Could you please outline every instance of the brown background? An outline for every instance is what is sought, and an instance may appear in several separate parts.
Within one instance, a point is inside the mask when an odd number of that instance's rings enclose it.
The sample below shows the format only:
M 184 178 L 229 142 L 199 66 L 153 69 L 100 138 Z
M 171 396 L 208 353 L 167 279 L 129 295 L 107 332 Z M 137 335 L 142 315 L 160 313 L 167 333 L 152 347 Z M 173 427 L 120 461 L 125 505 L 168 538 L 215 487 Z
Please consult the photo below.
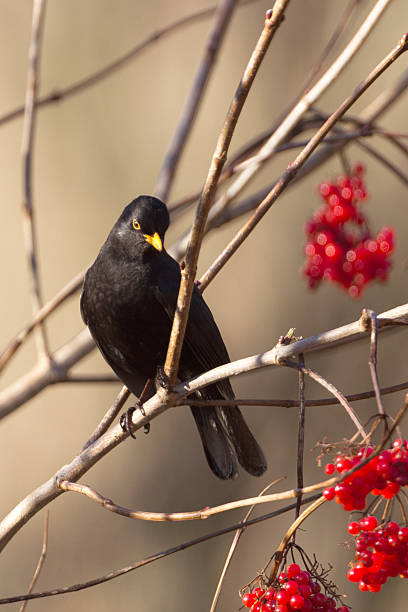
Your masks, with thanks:
M 139 193 L 153 193 L 157 174 L 198 63 L 210 21 L 189 26 L 153 46 L 130 65 L 97 86 L 38 113 L 34 167 L 40 262 L 45 298 L 51 297 L 76 273 L 92 261 L 123 206 Z M 389 223 L 396 227 L 397 249 L 391 282 L 368 288 L 360 301 L 353 301 L 333 285 L 309 293 L 300 277 L 304 221 L 317 205 L 316 183 L 342 173 L 338 158 L 285 194 L 205 293 L 220 326 L 232 359 L 268 350 L 290 326 L 303 337 L 357 319 L 364 305 L 380 312 L 406 301 L 406 191 L 396 177 L 355 147 L 349 147 L 350 159 L 368 163 L 369 215 L 374 229 Z M 122 505 L 153 511 L 191 510 L 257 494 L 271 480 L 286 474 L 281 490 L 295 485 L 297 411 L 259 407 L 246 409 L 246 415 L 268 458 L 269 470 L 259 481 L 242 473 L 236 482 L 220 482 L 209 472 L 189 410 L 177 407 L 153 422 L 151 434 L 124 443 L 82 479 Z M 152 524 L 131 521 L 105 512 L 83 497 L 64 495 L 51 505 L 48 558 L 36 590 L 84 581 L 241 519 L 242 510 L 200 523 Z M 118 391 L 118 384 L 62 385 L 46 390 L 2 422 L 0 430 L 0 504 L 1 516 L 75 455 Z M 109 62 L 155 30 L 208 3 L 202 2 L 61 0 L 47 5 L 42 60 L 41 93 L 64 86 Z M 228 535 L 176 555 L 110 583 L 81 593 L 29 603 L 30 610 L 208 610 L 232 535 Z M 330 0 L 293 1 L 248 99 L 233 142 L 233 150 L 269 125 L 294 97 L 337 24 L 347 2 Z M 201 187 L 228 104 L 258 35 L 268 3 L 260 2 L 237 10 L 175 182 L 173 200 Z M 21 118 L 0 128 L 1 275 L 3 292 L 0 302 L 0 348 L 31 318 L 21 220 Z M 324 505 L 305 525 L 297 541 L 325 565 L 334 564 L 333 577 L 356 610 L 404 609 L 407 590 L 402 580 L 393 579 L 379 595 L 361 594 L 345 579 L 346 565 L 352 554 L 345 549 L 347 515 L 336 505 Z M 0 115 L 23 103 L 31 22 L 31 2 L 0 0 Z M 407 0 L 395 0 L 361 51 L 318 104 L 330 112 L 396 43 L 408 24 Z M 289 515 L 247 530 L 232 564 L 218 610 L 238 610 L 240 603 L 236 592 L 266 564 L 292 519 Z M 25 592 L 40 552 L 43 516 L 41 512 L 13 539 L 0 558 L 1 596 Z M 306 359 L 308 363 L 347 393 L 370 388 L 367 342 Z M 323 479 L 310 450 L 325 434 L 332 441 L 354 432 L 340 407 L 310 409 L 306 432 L 306 484 Z M 296 398 L 297 374 L 280 369 L 268 369 L 232 381 L 238 397 Z M 392 384 L 407 379 L 403 331 L 383 338 L 379 352 L 381 385 Z M 82 328 L 76 296 L 48 321 L 52 347 L 57 348 Z M 205 240 L 198 271 L 202 273 L 243 221 L 237 221 Z M 5 387 L 29 369 L 36 359 L 32 340 L 6 370 L 1 384 Z M 357 104 L 354 112 L 368 104 L 407 67 L 404 55 Z M 406 101 L 402 99 L 381 122 L 389 130 L 406 131 Z M 273 180 L 293 157 L 287 153 L 266 166 L 249 190 Z M 102 358 L 95 352 L 75 369 L 79 372 L 108 372 Z M 169 246 L 189 222 L 184 218 L 171 225 L 166 241 Z M 406 170 L 406 159 L 375 138 L 371 140 Z M 375 2 L 363 0 L 356 14 L 353 33 Z M 395 411 L 401 404 L 403 393 L 385 399 L 386 410 Z M 374 401 L 356 404 L 363 419 L 375 411 Z M 313 383 L 306 382 L 308 397 L 327 396 Z M 264 505 L 260 513 L 274 509 Z

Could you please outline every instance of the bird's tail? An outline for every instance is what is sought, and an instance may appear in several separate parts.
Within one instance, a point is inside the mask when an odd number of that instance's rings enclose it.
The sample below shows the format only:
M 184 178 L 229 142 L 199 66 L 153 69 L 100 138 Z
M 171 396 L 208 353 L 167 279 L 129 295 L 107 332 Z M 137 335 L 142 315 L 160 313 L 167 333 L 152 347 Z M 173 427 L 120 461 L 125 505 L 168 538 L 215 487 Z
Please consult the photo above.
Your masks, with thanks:
M 190 406 L 202 441 L 208 463 L 215 475 L 223 479 L 231 479 L 237 477 L 237 460 L 244 469 L 252 475 L 259 476 L 263 474 L 267 467 L 266 460 L 260 447 L 251 432 L 243 417 L 241 412 L 237 406 L 222 407 L 214 405 L 204 407 Z M 221 399 L 221 394 L 215 386 L 210 386 L 200 392 L 200 399 Z

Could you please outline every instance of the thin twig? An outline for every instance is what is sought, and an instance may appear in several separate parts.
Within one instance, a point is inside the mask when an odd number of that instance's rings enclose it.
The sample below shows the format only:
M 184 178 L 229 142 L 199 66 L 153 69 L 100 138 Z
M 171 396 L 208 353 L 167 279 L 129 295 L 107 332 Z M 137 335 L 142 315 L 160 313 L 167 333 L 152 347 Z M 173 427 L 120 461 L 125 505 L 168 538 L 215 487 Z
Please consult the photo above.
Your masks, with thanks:
M 36 315 L 9 343 L 0 355 L 0 373 L 33 330 L 41 323 L 59 306 L 68 298 L 75 294 L 82 286 L 85 270 L 75 276 L 50 300 L 38 311 Z
M 54 353 L 50 364 L 41 363 L 37 364 L 23 376 L 0 393 L 0 419 L 6 416 L 50 385 L 65 379 L 71 367 L 77 363 L 89 353 L 95 346 L 87 327 L 73 339 L 68 342 Z M 328 346 L 336 346 L 349 342 L 355 341 L 366 336 L 359 320 L 302 340 L 293 344 L 289 347 L 279 346 L 265 353 L 222 366 L 205 375 L 204 380 L 201 376 L 195 379 L 195 383 L 202 381 L 204 385 L 212 382 L 208 377 L 216 376 L 220 371 L 224 373 L 226 377 L 268 365 L 278 365 L 279 358 L 288 359 L 302 352 L 307 353 L 311 351 L 321 350 Z M 397 307 L 378 315 L 378 322 L 381 330 L 394 328 L 395 325 L 408 325 L 408 303 Z M 185 395 L 189 393 L 190 386 L 186 385 Z M 174 396 L 174 404 L 180 399 Z
M 123 386 L 109 409 L 92 434 L 83 446 L 81 450 L 84 450 L 94 443 L 98 439 L 107 431 L 123 407 L 130 395 L 130 391 L 128 390 L 126 386 Z
M 369 365 L 370 373 L 377 403 L 378 412 L 384 416 L 385 412 L 382 400 L 381 395 L 378 377 L 377 366 L 378 331 L 378 326 L 376 313 L 372 310 L 368 309 L 364 309 L 362 315 L 362 322 L 367 321 L 370 331 L 370 340 Z
M 280 545 L 275 553 L 274 560 L 269 577 L 269 581 L 273 583 L 276 578 L 287 545 L 290 539 L 303 521 L 315 510 L 327 500 L 322 496 L 310 505 L 292 524 L 282 540 Z M 346 472 L 341 475 L 341 480 L 348 478 L 353 474 L 363 468 L 369 462 L 380 453 L 391 438 L 394 432 L 408 409 L 408 394 L 407 394 L 403 405 L 400 409 L 392 426 L 387 433 L 385 432 L 382 439 L 373 452 L 364 459 L 358 464 Z
M 277 399 L 264 399 L 242 398 L 236 398 L 233 400 L 217 400 L 217 405 L 222 406 L 240 405 L 245 406 L 263 406 L 292 408 L 298 408 L 300 404 L 299 400 Z M 320 399 L 316 399 L 304 400 L 305 407 L 319 407 L 333 405 L 338 405 L 341 403 L 336 398 L 330 397 Z M 348 402 L 360 401 L 375 397 L 375 390 L 346 395 L 345 396 Z M 380 389 L 382 395 L 394 393 L 408 389 L 408 380 L 401 383 Z M 213 406 L 213 400 L 196 400 L 188 398 L 188 406 Z
M 48 543 L 49 514 L 48 508 L 45 512 L 44 519 L 43 538 L 42 547 L 39 559 L 30 584 L 27 593 L 31 594 L 40 574 L 46 558 Z M 25 600 L 20 607 L 19 612 L 24 612 L 27 605 L 27 600 Z
M 141 428 L 165 411 L 178 398 L 178 394 L 186 396 L 199 389 L 227 377 L 270 365 L 278 365 L 283 359 L 290 359 L 299 354 L 314 351 L 365 337 L 367 333 L 362 327 L 360 320 L 316 336 L 300 340 L 288 346 L 279 344 L 270 351 L 221 366 L 186 383 L 179 383 L 170 399 L 158 393 L 143 404 L 144 414 L 136 410 L 132 417 L 133 431 Z M 82 453 L 75 457 L 56 474 L 25 497 L 0 523 L 0 551 L 4 548 L 11 539 L 25 524 L 33 516 L 43 507 L 62 494 L 56 483 L 56 475 L 61 480 L 76 481 L 96 463 L 126 438 L 128 434 L 123 432 L 118 423 L 108 431 Z M 393 309 L 378 316 L 379 329 L 391 328 L 396 324 L 406 324 L 408 320 L 408 304 Z M 60 349 L 59 359 L 62 367 L 68 367 L 69 363 L 63 349 Z M 65 349 L 71 361 L 79 361 L 71 350 Z M 48 386 L 40 375 L 36 381 L 36 385 Z M 79 345 L 76 350 L 84 349 Z M 22 392 L 27 396 L 27 389 Z
M 341 391 L 319 374 L 307 367 L 303 366 L 298 363 L 285 360 L 281 362 L 282 364 L 300 371 L 314 380 L 334 395 L 345 409 L 347 413 L 355 425 L 363 440 L 367 440 L 367 435 L 357 415 Z
M 213 26 L 209 34 L 205 48 L 204 54 L 192 83 L 186 102 L 181 113 L 181 117 L 163 161 L 157 180 L 155 195 L 166 202 L 173 183 L 178 164 L 185 147 L 195 119 L 197 115 L 220 49 L 238 0 L 220 0 L 215 15 Z
M 305 422 L 305 378 L 303 369 L 305 366 L 304 357 L 302 353 L 299 357 L 299 362 L 300 368 L 298 373 L 299 381 L 299 412 L 298 435 L 297 458 L 297 487 L 299 490 L 303 489 L 304 484 L 303 475 L 304 444 Z M 299 515 L 301 506 L 301 496 L 298 496 L 295 517 L 296 519 Z
M 397 45 L 353 91 L 315 134 L 310 140 L 308 144 L 287 168 L 270 192 L 259 205 L 251 217 L 242 227 L 213 263 L 200 280 L 200 287 L 204 289 L 236 251 L 256 226 L 294 177 L 321 141 L 338 121 L 355 102 L 396 59 L 407 50 L 407 42 L 408 36 L 404 35 Z
M 392 0 L 377 0 L 375 5 L 355 35 L 335 61 L 319 80 L 298 102 L 285 118 L 267 141 L 250 161 L 248 166 L 227 189 L 214 205 L 214 214 L 221 212 L 244 188 L 260 169 L 264 161 L 270 158 L 277 146 L 281 144 L 306 111 L 311 107 L 330 85 L 334 82 L 341 72 L 349 63 L 368 36 L 389 4 Z
M 34 140 L 36 110 L 35 105 L 38 86 L 42 33 L 45 9 L 45 0 L 33 0 L 32 30 L 29 51 L 29 58 L 22 139 L 23 183 L 23 226 L 25 241 L 25 245 L 31 284 L 31 298 L 34 317 L 36 316 L 42 305 L 41 289 L 38 266 L 36 233 L 32 189 L 32 163 Z M 36 336 L 38 355 L 47 357 L 49 353 L 47 335 L 44 325 L 40 323 L 40 330 Z
M 242 522 L 242 526 L 236 531 L 225 561 L 216 589 L 210 608 L 210 612 L 215 612 L 225 577 L 241 537 L 245 530 L 249 518 L 256 506 L 252 505 L 248 510 Z M 282 480 L 282 478 L 274 481 L 266 486 L 259 494 L 259 497 L 263 495 L 272 487 Z
M 191 547 L 221 536 L 236 530 L 242 526 L 242 523 L 237 523 L 231 526 L 227 527 L 178 545 L 159 553 L 152 555 L 129 566 L 111 572 L 106 575 L 86 582 L 42 592 L 38 593 L 28 594 L 0 599 L 0 605 L 33 599 L 71 593 L 98 585 L 119 577 L 161 559 Z M 283 508 L 255 518 L 248 520 L 244 527 L 251 526 L 276 517 L 291 511 L 295 508 L 295 504 L 291 504 Z M 320 496 L 315 495 L 302 501 L 304 504 L 311 502 Z
M 59 489 L 64 492 L 73 492 L 83 495 L 108 511 L 133 520 L 139 520 L 153 522 L 182 522 L 196 520 L 204 520 L 219 514 L 250 506 L 268 503 L 273 503 L 295 498 L 305 494 L 311 493 L 336 484 L 344 479 L 345 475 L 342 474 L 326 480 L 306 486 L 301 489 L 292 489 L 277 493 L 267 495 L 263 495 L 234 501 L 223 504 L 194 511 L 180 512 L 156 512 L 140 510 L 136 510 L 118 505 L 110 498 L 106 497 L 97 491 L 92 486 L 66 480 L 62 477 L 57 477 L 56 481 Z
M 223 128 L 218 139 L 206 181 L 201 195 L 191 233 L 186 255 L 185 266 L 182 272 L 178 299 L 164 369 L 172 387 L 176 379 L 194 283 L 196 275 L 198 257 L 208 214 L 222 168 L 225 162 L 230 143 L 240 114 L 250 89 L 273 36 L 282 20 L 284 12 L 290 0 L 277 0 L 272 10 L 268 11 L 263 30 L 229 108 Z
M 360 139 L 356 139 L 356 144 L 368 153 L 373 157 L 379 161 L 393 173 L 406 186 L 408 186 L 408 175 L 403 172 L 392 162 L 382 153 L 381 153 L 375 148 Z
M 64 88 L 59 89 L 36 100 L 36 107 L 44 107 L 59 102 L 79 93 L 96 84 L 113 74 L 124 67 L 142 52 L 151 45 L 189 24 L 202 20 L 212 16 L 216 10 L 215 6 L 197 11 L 181 18 L 168 25 L 149 34 L 146 39 L 106 66 Z M 19 107 L 0 117 L 0 127 L 24 114 L 24 107 Z M 241 0 L 238 5 L 243 6 L 257 0 Z
M 269 577 L 269 582 L 273 583 L 276 579 L 279 568 L 283 558 L 284 552 L 289 541 L 300 525 L 316 510 L 324 503 L 327 501 L 325 497 L 321 496 L 303 511 L 292 524 L 284 537 L 275 554 Z

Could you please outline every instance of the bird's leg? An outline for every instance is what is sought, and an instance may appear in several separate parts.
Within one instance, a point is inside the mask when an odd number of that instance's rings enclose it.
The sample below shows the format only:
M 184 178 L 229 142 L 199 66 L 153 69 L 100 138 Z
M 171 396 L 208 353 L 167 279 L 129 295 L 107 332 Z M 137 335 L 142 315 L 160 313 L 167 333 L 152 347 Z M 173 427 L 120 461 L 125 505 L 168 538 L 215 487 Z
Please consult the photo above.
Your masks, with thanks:
M 164 370 L 164 367 L 160 366 L 158 366 L 156 371 L 156 375 L 155 380 L 156 388 L 161 387 L 168 391 L 170 390 L 170 382 L 168 377 Z
M 132 432 L 132 416 L 137 407 L 139 408 L 143 416 L 145 416 L 145 412 L 143 406 L 143 404 L 148 394 L 152 381 L 149 377 L 146 382 L 138 399 L 137 400 L 137 405 L 129 408 L 126 412 L 121 415 L 119 423 L 123 431 L 128 433 L 131 437 L 135 439 L 136 437 Z M 144 433 L 149 433 L 150 429 L 150 423 L 144 424 Z

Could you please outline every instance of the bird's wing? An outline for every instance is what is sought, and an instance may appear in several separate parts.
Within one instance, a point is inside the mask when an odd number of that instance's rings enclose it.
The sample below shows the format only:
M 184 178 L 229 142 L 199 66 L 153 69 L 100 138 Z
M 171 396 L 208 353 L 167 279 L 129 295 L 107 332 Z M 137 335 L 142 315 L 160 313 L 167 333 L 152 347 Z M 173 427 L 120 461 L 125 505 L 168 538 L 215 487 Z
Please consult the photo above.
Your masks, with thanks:
M 230 358 L 218 328 L 210 310 L 198 289 L 194 287 L 190 308 L 189 316 L 184 343 L 192 354 L 200 371 L 187 373 L 188 376 L 195 375 L 229 362 Z M 169 274 L 161 275 L 156 289 L 156 297 L 172 321 L 178 294 L 179 282 L 179 271 L 178 273 L 178 283 L 174 282 L 174 276 Z M 216 385 L 223 396 L 229 399 L 234 397 L 230 382 L 226 379 L 219 381 Z M 189 369 L 181 364 L 181 374 L 183 377 L 183 370 Z

